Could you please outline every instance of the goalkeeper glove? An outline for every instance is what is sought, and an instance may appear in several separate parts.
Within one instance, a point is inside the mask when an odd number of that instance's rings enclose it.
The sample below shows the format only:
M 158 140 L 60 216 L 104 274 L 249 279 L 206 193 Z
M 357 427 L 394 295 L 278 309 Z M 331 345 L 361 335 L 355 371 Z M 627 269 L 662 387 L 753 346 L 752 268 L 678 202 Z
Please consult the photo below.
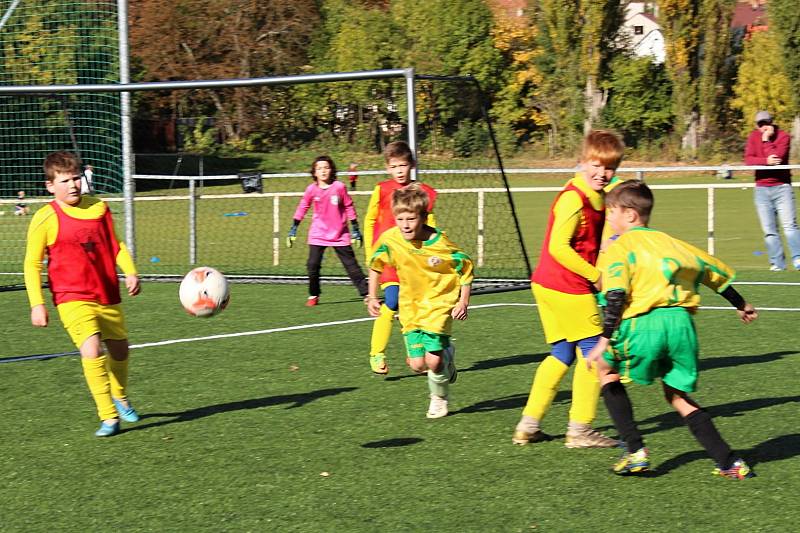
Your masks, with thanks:
M 363 248 L 363 235 L 361 234 L 357 220 L 351 220 L 351 229 L 350 233 L 351 239 L 351 245 L 356 246 L 359 248 Z
M 299 221 L 294 221 L 292 226 L 290 229 L 286 238 L 286 244 L 288 248 L 291 248 L 296 240 L 297 229 L 299 225 Z

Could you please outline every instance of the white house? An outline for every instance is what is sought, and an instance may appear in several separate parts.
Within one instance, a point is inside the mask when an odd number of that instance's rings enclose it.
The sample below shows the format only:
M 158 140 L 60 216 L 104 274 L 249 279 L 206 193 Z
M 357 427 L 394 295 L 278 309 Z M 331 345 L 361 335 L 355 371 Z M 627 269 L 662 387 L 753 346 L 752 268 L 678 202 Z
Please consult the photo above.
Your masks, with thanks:
M 663 63 L 665 59 L 665 46 L 663 33 L 657 21 L 658 10 L 656 2 L 629 2 L 626 7 L 625 21 L 621 30 L 628 38 L 634 54 L 641 57 L 651 57 L 655 63 Z

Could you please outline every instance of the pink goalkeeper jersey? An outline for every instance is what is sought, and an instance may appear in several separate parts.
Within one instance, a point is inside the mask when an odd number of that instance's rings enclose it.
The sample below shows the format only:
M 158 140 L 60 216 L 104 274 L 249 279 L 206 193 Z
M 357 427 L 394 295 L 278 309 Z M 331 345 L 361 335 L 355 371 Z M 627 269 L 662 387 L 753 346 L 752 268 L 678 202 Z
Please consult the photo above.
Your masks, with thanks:
M 338 181 L 334 181 L 329 187 L 323 189 L 314 182 L 307 187 L 294 215 L 294 220 L 302 220 L 309 208 L 313 205 L 313 215 L 308 237 L 308 244 L 323 246 L 346 246 L 351 244 L 347 221 L 356 219 L 357 215 L 352 200 L 347 191 L 345 185 Z

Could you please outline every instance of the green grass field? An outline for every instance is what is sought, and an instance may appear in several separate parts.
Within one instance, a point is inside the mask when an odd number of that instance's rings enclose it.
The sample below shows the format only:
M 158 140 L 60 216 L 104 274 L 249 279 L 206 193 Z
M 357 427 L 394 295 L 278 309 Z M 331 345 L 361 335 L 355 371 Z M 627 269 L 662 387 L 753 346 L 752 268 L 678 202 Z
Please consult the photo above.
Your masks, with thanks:
M 799 400 L 796 383 L 796 311 L 763 311 L 759 321 L 747 327 L 738 323 L 732 310 L 705 309 L 696 317 L 703 351 L 700 389 L 694 397 L 712 413 L 722 434 L 751 464 L 759 476 L 741 483 L 713 477 L 712 464 L 654 387 L 631 387 L 631 395 L 654 461 L 655 474 L 648 478 L 616 478 L 607 470 L 619 453 L 614 450 L 568 450 L 562 445 L 569 403 L 567 378 L 543 426 L 556 440 L 522 448 L 509 441 L 525 401 L 534 371 L 548 350 L 528 291 L 474 297 L 469 320 L 455 325 L 459 379 L 452 389 L 451 417 L 428 421 L 426 380 L 405 370 L 399 333 L 392 337 L 389 378 L 371 375 L 366 358 L 371 323 L 351 286 L 325 286 L 321 306 L 304 308 L 305 286 L 233 285 L 231 307 L 212 320 L 193 319 L 180 311 L 175 283 L 146 283 L 140 297 L 124 299 L 133 345 L 190 340 L 133 348 L 130 396 L 143 417 L 112 439 L 94 438 L 97 420 L 75 356 L 0 364 L 0 432 L 5 442 L 0 464 L 4 480 L 0 526 L 1 531 L 501 531 L 792 531 L 800 516 L 793 503 L 800 488 L 800 432 L 794 425 Z M 56 319 L 47 330 L 31 328 L 23 292 L 0 292 L 0 358 L 72 350 L 66 334 Z M 800 286 L 741 285 L 740 290 L 760 308 L 797 308 Z M 800 281 L 794 272 L 771 277 L 763 269 L 741 272 L 745 280 Z M 614 434 L 601 404 L 596 426 Z M 706 306 L 726 306 L 725 300 L 706 293 Z

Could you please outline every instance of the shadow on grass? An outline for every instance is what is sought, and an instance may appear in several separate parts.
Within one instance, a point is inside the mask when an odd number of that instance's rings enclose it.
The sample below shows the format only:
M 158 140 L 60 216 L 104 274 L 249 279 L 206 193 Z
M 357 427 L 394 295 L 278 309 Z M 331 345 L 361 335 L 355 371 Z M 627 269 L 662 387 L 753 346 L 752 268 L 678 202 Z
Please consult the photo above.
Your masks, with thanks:
M 394 438 L 378 441 L 369 442 L 361 445 L 364 448 L 387 448 L 407 446 L 423 442 L 424 439 L 416 437 L 407 437 L 405 438 Z
M 763 398 L 739 401 L 705 408 L 712 417 L 732 417 L 739 416 L 747 412 L 789 403 L 796 403 L 800 402 L 800 395 L 795 396 L 768 398 Z M 654 427 L 641 430 L 642 434 L 650 434 L 679 427 L 686 426 L 681 418 L 675 411 L 669 411 L 659 415 L 638 421 L 636 422 L 640 426 L 654 424 Z
M 728 356 L 700 359 L 699 370 L 706 370 L 718 368 L 731 367 L 750 364 L 766 363 L 782 359 L 786 356 L 795 355 L 800 355 L 799 351 L 779 351 L 756 355 Z
M 212 405 L 197 408 L 175 413 L 148 413 L 141 416 L 142 420 L 171 417 L 171 419 L 148 423 L 126 428 L 123 432 L 152 428 L 175 423 L 186 422 L 222 413 L 250 409 L 255 409 L 277 405 L 288 404 L 286 408 L 289 409 L 301 407 L 315 400 L 357 390 L 357 387 L 343 387 L 339 388 L 325 389 L 304 393 L 272 396 Z
M 509 366 L 522 365 L 541 362 L 550 353 L 540 353 L 536 354 L 520 354 L 474 362 L 472 366 L 464 368 L 458 367 L 458 374 L 475 371 L 480 371 Z M 395 381 L 417 376 L 417 374 L 411 373 L 402 375 L 385 377 L 385 381 Z M 456 357 L 456 362 L 458 365 L 458 357 Z
M 767 440 L 749 449 L 735 451 L 736 455 L 742 457 L 752 467 L 762 463 L 789 459 L 800 455 L 800 434 L 790 434 Z M 656 469 L 657 475 L 662 475 L 696 460 L 709 460 L 708 454 L 701 450 L 684 453 L 669 459 L 663 463 L 659 464 Z
M 525 405 L 528 398 L 528 393 L 524 394 L 509 396 L 479 402 L 450 413 L 450 415 L 478 413 L 512 409 L 522 409 Z M 571 398 L 571 391 L 560 391 L 555 395 L 554 403 L 569 401 Z
M 751 466 L 763 462 L 786 459 L 800 455 L 800 434 L 791 434 L 768 440 L 750 449 L 737 451 L 737 455 L 741 455 Z M 747 400 L 705 408 L 714 418 L 740 416 L 747 412 L 784 404 L 800 402 L 800 395 L 794 396 Z M 675 412 L 671 411 L 637 422 L 639 426 L 655 423 L 655 427 L 641 430 L 643 435 L 684 426 L 682 418 Z M 679 467 L 700 459 L 708 460 L 708 455 L 702 450 L 690 451 L 669 459 L 658 466 L 652 475 L 662 475 Z

